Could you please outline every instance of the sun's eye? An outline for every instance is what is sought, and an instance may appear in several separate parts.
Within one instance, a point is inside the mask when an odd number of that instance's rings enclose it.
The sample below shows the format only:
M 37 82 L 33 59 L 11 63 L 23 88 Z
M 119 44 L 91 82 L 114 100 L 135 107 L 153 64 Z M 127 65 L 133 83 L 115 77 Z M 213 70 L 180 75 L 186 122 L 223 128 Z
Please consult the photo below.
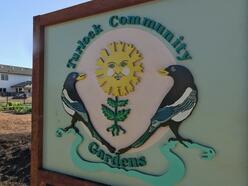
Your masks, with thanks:
M 121 62 L 120 65 L 121 67 L 125 67 L 127 64 L 127 60 L 125 60 Z
M 110 62 L 108 65 L 108 67 L 113 69 L 115 67 L 115 63 L 114 62 Z

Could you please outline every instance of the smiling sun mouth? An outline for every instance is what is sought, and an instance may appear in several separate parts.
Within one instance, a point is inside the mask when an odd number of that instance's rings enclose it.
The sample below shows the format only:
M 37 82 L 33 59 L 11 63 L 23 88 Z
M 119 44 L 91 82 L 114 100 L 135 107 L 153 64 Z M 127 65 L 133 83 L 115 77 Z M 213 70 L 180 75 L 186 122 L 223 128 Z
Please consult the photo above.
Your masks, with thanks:
M 116 80 L 120 80 L 124 75 L 120 73 L 116 73 L 115 72 L 114 77 Z

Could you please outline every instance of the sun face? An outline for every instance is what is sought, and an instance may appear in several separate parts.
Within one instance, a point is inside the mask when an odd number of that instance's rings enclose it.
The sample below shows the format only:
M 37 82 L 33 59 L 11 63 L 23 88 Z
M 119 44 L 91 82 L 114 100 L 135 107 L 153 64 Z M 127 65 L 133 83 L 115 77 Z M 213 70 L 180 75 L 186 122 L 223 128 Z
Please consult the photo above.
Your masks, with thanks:
M 97 67 L 96 74 L 99 85 L 101 86 L 105 93 L 109 95 L 118 96 L 124 96 L 135 90 L 135 86 L 140 82 L 140 76 L 143 72 L 143 67 L 140 61 L 143 59 L 142 55 L 136 48 L 133 44 L 123 42 L 114 42 L 109 44 L 106 48 L 101 51 L 100 56 L 97 62 Z

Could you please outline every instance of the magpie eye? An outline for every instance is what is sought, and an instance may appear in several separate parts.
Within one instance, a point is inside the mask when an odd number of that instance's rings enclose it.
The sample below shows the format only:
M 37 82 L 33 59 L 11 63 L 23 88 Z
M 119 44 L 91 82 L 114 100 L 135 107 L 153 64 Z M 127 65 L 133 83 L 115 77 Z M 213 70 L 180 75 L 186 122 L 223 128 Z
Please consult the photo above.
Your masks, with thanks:
M 177 71 L 176 70 L 176 68 L 175 67 L 171 67 L 170 71 L 171 70 L 173 72 Z

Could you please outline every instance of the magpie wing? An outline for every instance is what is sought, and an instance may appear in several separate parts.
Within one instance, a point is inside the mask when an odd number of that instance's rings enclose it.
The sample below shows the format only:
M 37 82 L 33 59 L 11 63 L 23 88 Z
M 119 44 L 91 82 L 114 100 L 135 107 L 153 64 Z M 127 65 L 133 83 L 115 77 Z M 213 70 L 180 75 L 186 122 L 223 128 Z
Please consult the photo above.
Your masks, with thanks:
M 150 137 L 161 125 L 169 120 L 174 116 L 180 112 L 183 112 L 188 110 L 192 108 L 196 104 L 197 100 L 197 92 L 193 90 L 187 98 L 180 104 L 173 106 L 165 106 L 161 108 L 159 108 L 153 117 L 152 117 L 150 126 L 149 127 L 145 133 L 133 144 L 132 145 L 133 148 L 137 148 L 145 143 Z
M 159 108 L 153 117 L 152 116 L 151 123 L 160 122 L 160 123 L 165 122 L 170 119 L 173 115 L 174 109 L 173 111 L 173 107 L 166 106 L 162 108 Z
M 162 123 L 166 122 L 167 121 L 174 116 L 180 112 L 183 112 L 189 110 L 196 104 L 197 100 L 197 92 L 194 90 L 192 90 L 190 94 L 181 104 L 174 106 L 166 106 L 158 109 L 157 111 L 151 120 L 151 123 L 154 123 L 156 121 Z
M 62 93 L 61 98 L 64 104 L 68 107 L 76 112 L 81 116 L 82 116 L 85 121 L 89 121 L 89 117 L 88 115 L 85 107 L 81 101 L 74 101 L 70 99 L 65 89 Z
M 179 113 L 180 112 L 184 112 L 193 108 L 197 101 L 197 91 L 193 90 L 192 90 L 189 96 L 180 104 L 174 107 L 174 109 L 173 109 L 175 114 Z

